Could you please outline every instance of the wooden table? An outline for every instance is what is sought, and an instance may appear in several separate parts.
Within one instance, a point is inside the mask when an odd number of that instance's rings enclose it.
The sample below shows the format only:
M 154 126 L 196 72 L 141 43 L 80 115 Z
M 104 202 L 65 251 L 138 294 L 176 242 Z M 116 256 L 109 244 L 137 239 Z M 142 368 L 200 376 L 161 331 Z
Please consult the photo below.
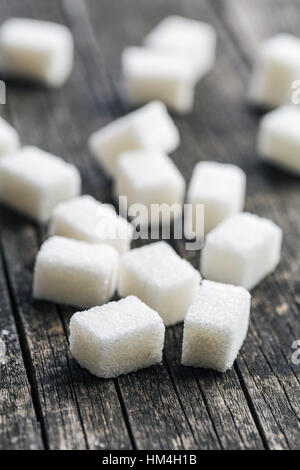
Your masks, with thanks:
M 24 143 L 37 145 L 76 164 L 82 175 L 84 191 L 105 202 L 112 202 L 111 183 L 96 166 L 88 152 L 86 142 L 91 132 L 130 110 L 122 96 L 122 84 L 120 76 L 120 53 L 126 45 L 139 45 L 146 33 L 166 15 L 174 13 L 210 22 L 218 31 L 218 55 L 216 68 L 198 85 L 194 112 L 185 117 L 175 118 L 182 137 L 182 144 L 172 157 L 188 182 L 196 161 L 206 159 L 238 164 L 246 171 L 248 180 L 246 209 L 270 218 L 283 227 L 284 237 L 282 260 L 278 269 L 254 290 L 251 325 L 246 342 L 232 370 L 225 374 L 183 367 L 180 363 L 182 325 L 167 329 L 165 351 L 163 364 L 112 380 L 98 379 L 79 367 L 68 351 L 68 321 L 75 309 L 32 300 L 32 273 L 35 256 L 46 231 L 7 209 L 1 207 L 0 314 L 1 339 L 6 343 L 7 363 L 0 366 L 0 448 L 5 449 L 270 449 L 295 449 L 300 447 L 300 419 L 299 390 L 300 365 L 292 362 L 292 343 L 300 338 L 299 306 L 300 302 L 300 184 L 298 179 L 262 165 L 255 153 L 255 136 L 260 115 L 245 104 L 245 94 L 254 55 L 261 39 L 285 30 L 300 35 L 300 0 L 61 0 L 0 0 L 0 21 L 12 15 L 52 20 L 67 24 L 74 33 L 76 44 L 76 62 L 72 77 L 64 88 L 53 91 L 12 83 L 7 83 L 7 104 L 2 107 L 2 114 L 16 126 Z M 181 242 L 176 244 L 180 252 L 198 267 L 199 253 L 184 253 Z

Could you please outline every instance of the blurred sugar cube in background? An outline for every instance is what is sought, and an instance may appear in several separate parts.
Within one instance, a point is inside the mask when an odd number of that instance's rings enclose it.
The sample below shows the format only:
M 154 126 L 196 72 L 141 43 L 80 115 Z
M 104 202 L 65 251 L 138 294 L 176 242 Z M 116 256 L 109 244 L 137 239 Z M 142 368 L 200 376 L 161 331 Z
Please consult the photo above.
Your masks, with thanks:
M 280 106 L 287 103 L 291 103 L 292 91 L 292 85 L 295 80 L 299 80 L 300 74 L 300 39 L 290 34 L 279 34 L 264 41 L 259 47 L 257 56 L 254 61 L 254 67 L 249 85 L 248 96 L 249 100 L 255 104 L 272 108 Z
M 126 97 L 129 102 L 136 105 L 148 102 L 154 100 L 159 100 L 163 102 L 172 110 L 183 114 L 191 111 L 193 107 L 194 96 L 195 76 L 194 68 L 189 58 L 181 55 L 177 56 L 164 51 L 139 47 L 130 47 L 124 50 L 122 57 L 122 70 L 125 83 Z
M 145 46 L 159 50 L 163 50 L 176 56 L 181 55 L 188 58 L 194 67 L 195 78 L 200 79 L 212 68 L 215 62 L 216 48 L 216 32 L 212 26 L 206 23 L 174 15 L 165 18 L 145 37 L 144 44 Z
M 129 150 L 146 149 L 162 151 L 168 153 L 172 152 L 178 147 L 180 140 L 179 133 L 172 118 L 170 117 L 164 104 L 158 101 L 154 101 L 127 115 L 116 120 L 97 131 L 91 135 L 88 142 L 89 148 L 96 160 L 107 173 L 114 175 L 116 165 L 116 161 L 120 153 Z
M 172 110 L 180 114 L 186 114 L 192 111 L 194 104 L 195 87 L 197 82 L 210 71 L 215 62 L 216 50 L 216 32 L 211 25 L 195 20 L 173 15 L 162 20 L 144 39 L 144 47 L 127 47 L 123 52 L 121 59 L 126 98 L 131 104 L 139 104 L 157 99 L 162 101 Z
M 74 47 L 72 34 L 66 26 L 52 22 L 23 18 L 11 18 L 2 23 L 0 30 L 0 62 L 2 70 L 9 76 L 28 79 L 40 82 L 50 86 L 57 87 L 63 85 L 71 73 L 73 66 L 73 51 Z
M 41 223 L 48 221 L 52 211 L 58 203 L 72 198 L 79 195 L 81 190 L 81 177 L 76 167 L 72 164 L 67 163 L 59 157 L 55 156 L 36 147 L 30 146 L 22 148 L 15 154 L 4 157 L 0 160 L 0 201 Z
M 285 105 L 265 115 L 260 121 L 257 138 L 257 153 L 264 161 L 275 165 L 288 171 L 295 174 L 300 175 L 300 111 L 299 107 L 291 105 Z
M 96 244 L 102 243 L 106 243 L 114 247 L 120 254 L 129 250 L 134 227 L 123 218 L 118 216 L 114 208 L 110 205 L 101 203 L 89 195 L 84 195 L 59 204 L 55 208 L 51 215 L 50 227 L 49 231 L 51 235 L 59 235 L 76 239 Z

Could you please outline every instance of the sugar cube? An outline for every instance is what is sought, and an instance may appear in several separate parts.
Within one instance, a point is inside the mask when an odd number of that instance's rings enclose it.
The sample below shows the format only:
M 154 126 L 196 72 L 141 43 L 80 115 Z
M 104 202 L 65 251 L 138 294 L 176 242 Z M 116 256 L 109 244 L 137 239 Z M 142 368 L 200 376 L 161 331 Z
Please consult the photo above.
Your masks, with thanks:
M 115 177 L 115 196 L 126 196 L 128 208 L 135 204 L 142 204 L 146 211 L 139 214 L 139 223 L 143 226 L 147 225 L 151 223 L 150 214 L 154 224 L 154 214 L 152 211 L 154 204 L 160 205 L 164 204 L 168 208 L 172 208 L 172 211 L 161 212 L 160 220 L 156 220 L 156 224 L 163 220 L 170 215 L 172 220 L 182 214 L 182 206 L 185 190 L 185 181 L 181 174 L 173 162 L 167 155 L 162 152 L 156 151 L 143 150 L 139 151 L 132 151 L 126 152 L 120 155 L 117 161 L 117 167 Z
M 300 77 L 300 40 L 296 37 L 289 34 L 279 34 L 267 40 L 261 45 L 251 78 L 249 90 L 249 99 L 253 102 L 257 104 L 269 107 L 277 107 L 286 103 L 290 103 L 292 96 L 292 83 Z
M 16 152 L 20 146 L 20 140 L 17 131 L 6 121 L 0 117 L 0 157 Z
M 55 208 L 51 217 L 49 230 L 51 235 L 58 235 L 76 239 L 92 243 L 107 243 L 111 245 L 121 253 L 129 250 L 133 231 L 133 226 L 123 218 L 117 215 L 113 207 L 107 204 L 102 204 L 89 195 L 84 195 L 59 204 Z
M 118 273 L 119 257 L 117 252 L 113 247 L 104 244 L 95 245 L 80 241 L 58 236 L 53 236 L 43 243 L 37 256 L 34 273 L 34 279 L 33 294 L 36 299 L 42 299 L 50 301 L 72 305 L 82 308 L 100 305 L 108 301 L 114 294 L 118 277 Z
M 245 198 L 246 176 L 244 172 L 237 166 L 229 164 L 223 164 L 215 162 L 204 161 L 198 163 L 194 169 L 187 195 L 187 203 L 192 205 L 191 209 L 185 222 L 185 234 L 188 235 L 195 232 L 196 227 L 195 222 L 195 208 L 196 204 L 204 204 L 204 230 L 206 234 L 225 219 L 235 213 L 239 212 L 243 209 Z
M 183 320 L 189 307 L 194 300 L 201 277 L 199 272 L 187 261 L 179 257 L 173 249 L 165 242 L 162 241 L 149 244 L 149 245 L 129 251 L 122 256 L 120 264 L 119 291 L 119 296 L 135 295 L 160 314 L 166 326 L 175 324 Z
M 244 341 L 247 333 L 249 320 L 251 298 L 249 292 L 242 287 L 208 281 L 203 281 L 198 290 L 196 298 L 194 302 L 190 307 L 185 318 L 182 351 L 182 363 L 187 366 L 211 368 L 221 372 L 224 372 L 231 368 Z
M 300 136 L 299 132 L 300 126 L 300 111 L 298 107 L 290 105 L 286 105 L 275 110 L 267 114 L 261 119 L 257 139 L 257 151 L 259 156 L 265 161 L 276 165 L 296 174 L 300 174 Z
M 122 69 L 125 85 L 128 100 L 133 104 L 141 104 L 153 100 L 159 100 L 163 102 L 171 109 L 179 113 L 188 113 L 193 107 L 195 79 L 195 68 L 193 63 L 185 55 L 177 55 L 171 54 L 164 50 L 150 49 L 139 47 L 130 47 L 125 49 L 122 55 Z
M 210 280 L 228 283 L 236 285 L 240 285 L 250 290 L 256 285 L 267 275 L 273 271 L 279 262 L 282 239 L 282 230 L 270 220 L 245 212 L 234 215 L 224 221 L 209 233 L 206 238 L 201 258 L 201 271 L 203 276 Z
M 216 46 L 216 33 L 213 27 L 206 23 L 174 15 L 167 17 L 158 24 L 146 37 L 144 41 L 145 46 L 169 52 L 177 55 L 180 54 L 186 57 L 189 57 L 195 68 L 195 76 L 198 80 L 211 69 L 215 62 Z
M 41 82 L 54 87 L 60 86 L 66 81 L 70 74 L 73 66 L 73 38 L 69 29 L 65 26 L 50 22 L 31 19 L 19 18 L 10 18 L 3 23 L 0 28 L 0 49 L 2 69 L 9 75 Z
M 161 362 L 165 330 L 162 320 L 157 313 L 134 296 L 130 296 L 117 302 L 111 302 L 101 307 L 97 306 L 87 311 L 78 312 L 73 315 L 70 322 L 70 348 L 73 356 L 81 366 L 87 369 L 93 374 L 99 377 L 110 378 L 138 370 Z
M 91 135 L 89 141 L 89 147 L 97 162 L 110 174 L 114 174 L 115 167 L 117 158 L 120 153 L 127 150 L 146 149 L 160 150 L 169 153 L 178 147 L 180 140 L 179 133 L 164 104 L 158 101 L 154 101 L 127 115 L 118 119 Z
M 80 193 L 81 182 L 79 173 L 75 166 L 67 163 L 60 158 L 55 156 L 35 147 L 28 146 L 23 148 L 13 155 L 7 156 L 0 159 L 0 201 L 40 222 L 47 222 L 53 209 L 58 203 L 76 196 Z

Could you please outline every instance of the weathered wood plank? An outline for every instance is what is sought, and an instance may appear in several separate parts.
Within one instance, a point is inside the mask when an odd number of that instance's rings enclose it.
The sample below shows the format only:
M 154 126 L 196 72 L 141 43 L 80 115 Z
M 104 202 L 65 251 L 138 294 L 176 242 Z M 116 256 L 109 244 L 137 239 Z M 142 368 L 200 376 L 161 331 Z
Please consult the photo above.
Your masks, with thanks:
M 10 283 L 18 311 L 19 320 L 30 356 L 34 385 L 37 390 L 43 417 L 43 424 L 47 437 L 47 446 L 58 449 L 75 448 L 86 448 L 84 433 L 82 428 L 68 368 L 67 359 L 67 345 L 62 327 L 55 306 L 47 305 L 42 302 L 32 302 L 32 270 L 37 248 L 36 236 L 31 226 L 23 224 L 22 226 L 15 225 L 16 232 L 7 228 L 3 230 L 1 236 Z
M 232 370 L 223 375 L 212 371 L 184 367 L 180 365 L 182 336 L 182 325 L 168 329 L 165 353 L 171 374 L 187 413 L 191 425 L 197 437 L 200 449 L 208 449 L 213 442 L 210 436 L 210 429 L 203 425 L 201 416 L 206 414 L 202 408 L 205 407 L 213 424 L 214 431 L 217 436 L 219 447 L 223 449 L 261 449 L 263 445 L 250 412 L 236 372 Z
M 5 279 L 4 269 L 1 256 L 0 258 L 0 449 L 12 450 L 27 449 L 43 449 L 43 442 L 40 428 L 33 404 L 32 395 L 27 377 L 25 366 L 23 361 L 22 354 L 9 296 L 8 288 Z

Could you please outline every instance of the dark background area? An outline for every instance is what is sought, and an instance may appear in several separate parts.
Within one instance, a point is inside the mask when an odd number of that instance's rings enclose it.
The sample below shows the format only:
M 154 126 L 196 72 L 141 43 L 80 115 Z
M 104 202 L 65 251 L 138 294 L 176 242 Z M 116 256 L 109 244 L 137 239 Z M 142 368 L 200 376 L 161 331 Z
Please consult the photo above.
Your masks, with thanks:
M 0 213 L 0 336 L 7 346 L 7 363 L 0 366 L 0 449 L 261 449 L 295 449 L 300 447 L 300 366 L 292 363 L 292 342 L 300 338 L 299 306 L 300 300 L 299 266 L 300 234 L 300 180 L 264 165 L 255 155 L 255 138 L 260 115 L 245 104 L 245 96 L 253 59 L 260 41 L 278 32 L 290 32 L 300 36 L 300 2 L 293 0 L 27 0 L 0 0 L 0 22 L 11 16 L 32 17 L 60 22 L 69 26 L 75 36 L 76 54 L 74 71 L 68 83 L 61 89 L 49 91 L 36 87 L 7 83 L 7 104 L 1 107 L 2 115 L 15 125 L 24 144 L 34 144 L 76 164 L 82 175 L 83 191 L 104 202 L 112 202 L 111 183 L 96 166 L 88 152 L 86 142 L 90 133 L 130 110 L 122 96 L 120 56 L 124 46 L 141 44 L 144 37 L 162 18 L 173 13 L 208 22 L 216 28 L 218 35 L 217 66 L 198 84 L 194 111 L 186 117 L 174 117 L 182 138 L 180 148 L 171 156 L 188 182 L 196 162 L 203 159 L 239 164 L 247 175 L 247 210 L 269 218 L 282 227 L 284 234 L 282 260 L 275 273 L 263 281 L 253 292 L 251 324 L 247 339 L 232 370 L 225 374 L 180 366 L 182 325 L 167 329 L 163 364 L 112 380 L 98 379 L 79 367 L 68 351 L 68 321 L 75 309 L 32 301 L 32 271 L 36 254 L 46 231 L 1 206 Z M 198 268 L 199 252 L 184 252 L 183 243 L 177 242 L 175 248 Z

